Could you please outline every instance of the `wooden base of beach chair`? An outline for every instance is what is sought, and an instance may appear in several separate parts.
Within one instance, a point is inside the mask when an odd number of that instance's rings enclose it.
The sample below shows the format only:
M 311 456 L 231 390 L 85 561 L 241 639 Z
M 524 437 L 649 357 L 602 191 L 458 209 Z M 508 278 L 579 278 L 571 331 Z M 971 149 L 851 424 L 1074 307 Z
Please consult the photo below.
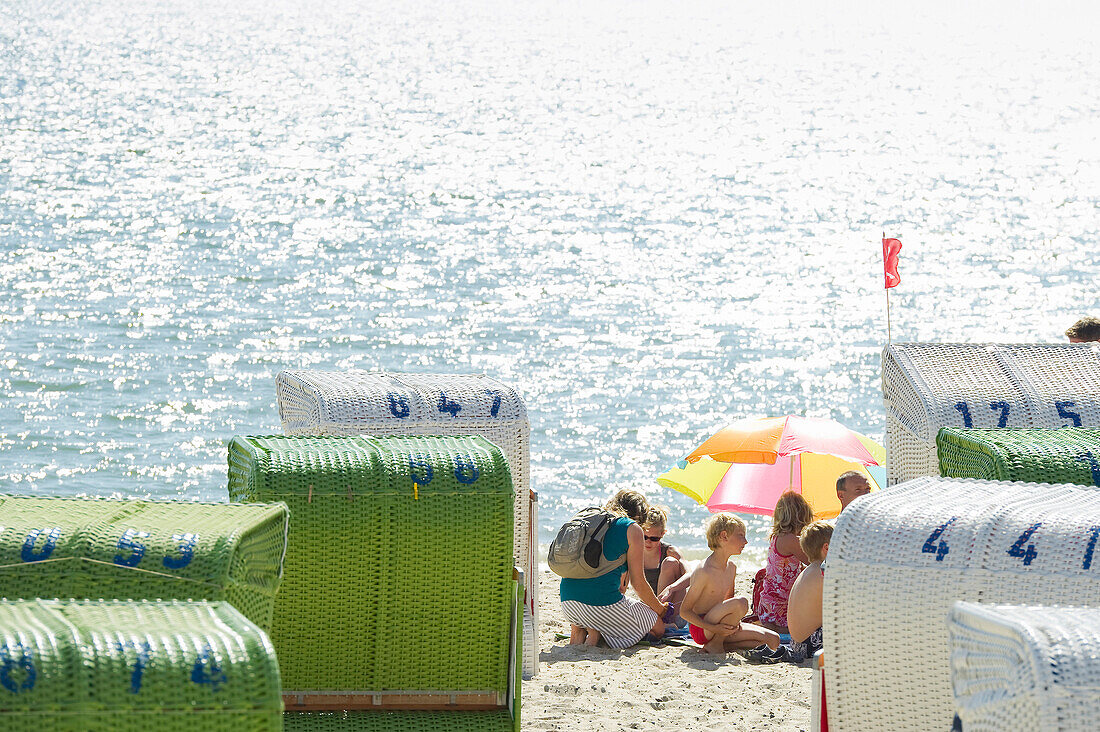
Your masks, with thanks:
M 476 693 L 432 693 L 394 692 L 372 693 L 310 692 L 296 693 L 283 693 L 284 708 L 288 712 L 352 710 L 356 711 L 373 710 L 384 711 L 407 710 L 444 710 L 489 711 L 502 707 L 496 692 Z

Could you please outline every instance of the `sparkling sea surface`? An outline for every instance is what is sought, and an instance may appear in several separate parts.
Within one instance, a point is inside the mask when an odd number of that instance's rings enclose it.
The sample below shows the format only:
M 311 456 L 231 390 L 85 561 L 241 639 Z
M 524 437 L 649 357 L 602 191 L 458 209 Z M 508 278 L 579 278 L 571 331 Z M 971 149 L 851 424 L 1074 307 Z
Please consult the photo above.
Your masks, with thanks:
M 701 550 L 705 509 L 654 484 L 655 477 L 727 420 L 790 413 L 832 417 L 881 441 L 885 428 L 878 367 L 887 329 L 879 237 L 900 237 L 902 284 L 891 293 L 892 337 L 904 341 L 1056 341 L 1081 314 L 1100 315 L 1100 47 L 1096 4 L 949 3 L 387 2 L 4 0 L 0 19 L 0 492 L 226 499 L 225 444 L 234 435 L 278 432 L 273 376 L 286 367 L 486 373 L 516 386 L 526 399 L 532 423 L 531 456 L 543 544 L 573 510 L 631 486 L 672 507 L 672 543 Z M 749 555 L 760 560 L 766 521 L 754 519 Z

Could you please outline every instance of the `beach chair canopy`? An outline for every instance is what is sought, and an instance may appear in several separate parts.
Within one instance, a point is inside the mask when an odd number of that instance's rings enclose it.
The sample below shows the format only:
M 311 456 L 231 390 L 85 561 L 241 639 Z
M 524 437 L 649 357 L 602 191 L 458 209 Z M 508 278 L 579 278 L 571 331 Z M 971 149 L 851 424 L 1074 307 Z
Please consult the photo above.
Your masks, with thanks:
M 940 474 L 935 441 L 941 427 L 989 429 L 1016 428 L 1100 427 L 1100 344 L 959 344 L 897 343 L 886 346 L 882 355 L 882 387 L 887 420 L 888 483 L 894 483 L 922 476 Z
M 858 498 L 839 516 L 829 548 L 823 594 L 823 610 L 829 722 L 839 729 L 883 729 L 924 731 L 951 728 L 955 705 L 950 683 L 947 614 L 956 601 L 1058 605 L 1100 606 L 1100 553 L 1094 551 L 1100 534 L 1100 491 L 1084 487 L 924 477 Z
M 340 709 L 476 708 L 485 712 L 476 728 L 493 729 L 499 719 L 518 720 L 517 655 L 523 603 L 513 566 L 513 489 L 508 465 L 499 449 L 482 437 L 265 436 L 233 438 L 229 450 L 229 490 L 232 500 L 286 501 L 292 512 L 284 582 L 277 597 L 271 636 L 280 660 L 287 709 L 318 708 L 329 696 Z M 308 727 L 325 715 L 293 718 Z M 419 710 L 400 719 L 420 719 Z
M 1100 429 L 1066 427 L 1059 429 L 998 429 L 990 430 L 942 428 L 937 437 L 937 451 L 942 477 L 952 477 L 1044 483 L 1070 483 L 1088 486 L 1100 486 Z
M 959 601 L 949 614 L 951 680 L 958 714 L 964 730 L 1033 730 L 1047 732 L 1074 732 L 1096 728 L 1100 696 L 1100 608 L 1003 605 L 982 605 Z
M 264 632 L 225 602 L 153 601 L 0 600 L 0 729 L 13 730 L 144 732 L 154 731 L 273 732 L 283 729 L 279 673 L 271 644 Z
M 514 513 L 514 556 L 525 575 L 527 603 L 524 620 L 527 653 L 522 668 L 529 675 L 537 674 L 537 589 L 538 585 L 537 500 L 530 481 L 530 430 L 525 402 L 514 388 L 482 374 L 416 374 L 395 372 L 297 370 L 280 372 L 275 379 L 278 407 L 285 435 L 480 435 L 501 449 L 510 467 L 515 492 Z

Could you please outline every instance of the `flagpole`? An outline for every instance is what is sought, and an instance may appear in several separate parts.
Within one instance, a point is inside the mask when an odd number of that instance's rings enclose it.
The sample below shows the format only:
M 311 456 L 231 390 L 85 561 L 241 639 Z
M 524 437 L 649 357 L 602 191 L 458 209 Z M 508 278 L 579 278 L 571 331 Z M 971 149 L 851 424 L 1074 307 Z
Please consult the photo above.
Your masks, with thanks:
M 886 305 L 888 325 L 888 346 L 892 339 L 891 327 L 890 304 L 890 296 L 889 298 L 890 287 L 885 288 L 886 298 Z M 885 240 L 885 233 L 883 230 L 882 235 L 883 242 Z

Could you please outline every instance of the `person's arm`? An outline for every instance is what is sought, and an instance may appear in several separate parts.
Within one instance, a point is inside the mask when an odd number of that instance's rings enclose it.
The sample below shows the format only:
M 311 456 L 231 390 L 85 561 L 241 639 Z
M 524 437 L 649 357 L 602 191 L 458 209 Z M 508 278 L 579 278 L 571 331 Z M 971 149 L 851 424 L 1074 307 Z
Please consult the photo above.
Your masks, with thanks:
M 783 533 L 778 536 L 775 543 L 776 549 L 780 554 L 787 556 L 795 556 L 802 564 L 806 565 L 811 562 L 801 547 L 798 535 L 790 533 Z
M 663 617 L 668 608 L 666 604 L 659 601 L 645 578 L 644 571 L 644 539 L 641 527 L 632 522 L 627 529 L 627 566 L 631 584 L 641 601 L 652 609 L 659 617 Z
M 689 585 L 691 581 L 692 573 L 686 572 L 680 578 L 665 588 L 659 595 L 659 599 L 666 602 L 676 593 L 686 589 Z
M 682 556 L 680 552 L 673 546 L 669 546 L 666 551 L 666 556 L 674 558 L 678 560 L 682 560 Z
M 619 589 L 620 594 L 625 594 L 628 587 L 629 581 L 629 574 L 626 572 L 622 572 L 621 579 Z

